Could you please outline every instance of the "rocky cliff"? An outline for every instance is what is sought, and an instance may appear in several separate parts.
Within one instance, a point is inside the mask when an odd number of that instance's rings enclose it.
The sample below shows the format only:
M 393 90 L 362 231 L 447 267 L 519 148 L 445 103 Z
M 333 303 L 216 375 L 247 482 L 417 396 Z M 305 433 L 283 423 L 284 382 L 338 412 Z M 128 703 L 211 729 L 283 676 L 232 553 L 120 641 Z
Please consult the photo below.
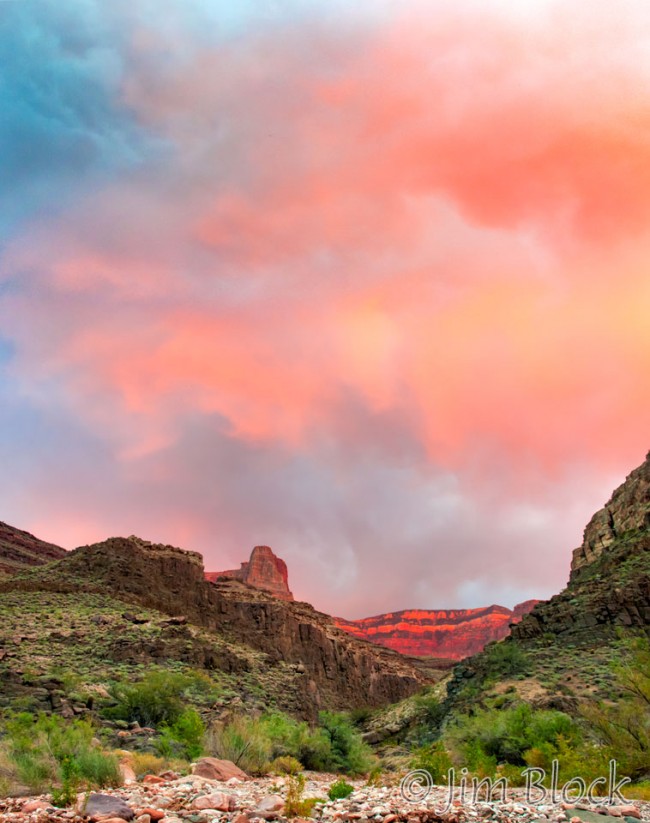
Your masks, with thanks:
M 318 612 L 306 603 L 286 601 L 234 579 L 226 579 L 213 583 L 206 580 L 201 555 L 171 546 L 152 544 L 135 537 L 111 539 L 67 553 L 63 559 L 49 566 L 25 571 L 0 583 L 0 592 L 29 593 L 46 592 L 100 594 L 115 601 L 157 610 L 184 619 L 232 643 L 265 653 L 269 668 L 280 662 L 294 666 L 300 677 L 298 686 L 300 711 L 306 716 L 313 716 L 321 708 L 346 708 L 381 705 L 414 694 L 427 680 L 410 662 L 390 650 L 374 646 L 351 636 L 337 627 L 329 616 Z
M 241 563 L 240 569 L 206 573 L 206 579 L 212 582 L 217 582 L 220 578 L 237 580 L 269 593 L 280 599 L 290 601 L 294 599 L 288 585 L 288 570 L 285 562 L 274 554 L 271 548 L 267 546 L 255 546 L 249 560 Z
M 42 565 L 62 558 L 67 553 L 64 549 L 53 544 L 40 540 L 28 532 L 14 528 L 3 522 L 0 522 L 0 573 L 12 574 L 26 567 Z
M 458 660 L 480 652 L 487 643 L 504 638 L 509 634 L 511 624 L 519 621 L 538 601 L 531 600 L 518 605 L 512 610 L 496 605 L 483 608 L 460 610 L 408 610 L 384 614 L 354 621 L 336 619 L 337 625 L 355 636 L 386 647 L 407 655 L 436 657 Z
M 592 636 L 610 634 L 617 626 L 647 628 L 650 624 L 650 452 L 644 463 L 632 472 L 621 486 L 616 489 L 607 504 L 593 516 L 585 528 L 583 542 L 573 553 L 569 583 L 561 593 L 537 606 L 512 630 L 515 638 L 530 638 L 545 634 L 567 636 L 587 633 Z

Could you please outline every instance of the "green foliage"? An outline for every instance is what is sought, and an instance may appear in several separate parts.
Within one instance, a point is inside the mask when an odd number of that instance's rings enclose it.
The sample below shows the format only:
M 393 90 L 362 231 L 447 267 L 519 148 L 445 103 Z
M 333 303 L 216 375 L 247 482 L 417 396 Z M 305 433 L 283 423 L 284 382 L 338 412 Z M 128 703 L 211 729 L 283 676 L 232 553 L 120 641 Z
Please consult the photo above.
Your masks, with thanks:
M 441 785 L 447 782 L 448 774 L 449 770 L 453 765 L 450 757 L 442 742 L 438 741 L 430 745 L 419 748 L 415 753 L 410 765 L 412 769 L 425 771 L 429 773 L 435 785 Z
M 184 712 L 184 692 L 194 685 L 194 681 L 186 674 L 161 670 L 151 672 L 143 679 L 133 684 L 119 683 L 112 690 L 112 697 L 117 701 L 116 705 L 105 710 L 105 715 L 112 719 L 138 723 L 142 726 L 157 727 L 162 725 L 171 726 L 177 722 Z
M 455 762 L 464 765 L 482 777 L 495 773 L 497 764 L 502 763 L 525 767 L 526 763 L 526 753 L 533 748 L 546 745 L 549 751 L 557 751 L 559 740 L 562 739 L 576 745 L 581 739 L 579 727 L 569 716 L 557 711 L 536 711 L 528 704 L 522 703 L 513 707 L 502 710 L 482 710 L 473 715 L 460 716 L 446 731 L 444 740 Z
M 299 817 L 306 818 L 311 817 L 314 806 L 319 802 L 318 798 L 303 798 L 302 795 L 304 791 L 305 783 L 304 775 L 300 774 L 294 777 L 291 777 L 289 781 L 285 803 L 284 813 L 287 818 Z
M 5 723 L 2 744 L 2 759 L 11 771 L 11 780 L 38 791 L 52 785 L 57 800 L 64 804 L 81 788 L 97 788 L 119 785 L 121 781 L 118 761 L 114 756 L 107 754 L 95 745 L 93 727 L 86 721 L 78 720 L 68 723 L 58 716 L 34 715 L 24 713 L 14 716 Z
M 339 771 L 354 774 L 363 774 L 370 770 L 374 762 L 371 750 L 361 739 L 360 734 L 345 715 L 324 712 L 320 716 L 321 726 L 315 728 L 279 712 L 270 712 L 258 718 L 239 716 L 234 718 L 226 724 L 212 727 L 206 736 L 206 747 L 212 755 L 232 761 L 248 772 L 261 773 L 271 768 L 268 762 L 278 758 L 293 758 L 306 769 L 318 771 Z
M 354 787 L 343 779 L 340 779 L 333 783 L 328 792 L 329 799 L 332 800 L 345 799 L 354 791 Z
M 364 774 L 370 771 L 374 764 L 375 760 L 370 747 L 363 742 L 359 734 L 344 713 L 321 712 L 319 716 L 320 724 L 330 739 L 332 764 L 339 771 L 351 774 Z
M 485 662 L 491 673 L 497 674 L 501 676 L 513 676 L 525 673 L 527 666 L 526 656 L 519 646 L 513 642 L 510 637 L 502 641 L 488 645 L 485 651 Z
M 299 773 L 303 770 L 303 765 L 294 757 L 289 755 L 277 757 L 274 759 L 269 768 L 272 773 L 287 775 L 295 775 Z
M 266 767 L 272 756 L 272 743 L 259 719 L 245 716 L 237 716 L 224 725 L 215 725 L 208 730 L 205 739 L 205 745 L 208 752 L 213 756 L 231 761 L 244 770 L 251 773 L 261 773 L 266 771 Z
M 186 709 L 173 724 L 162 726 L 161 735 L 157 742 L 158 751 L 164 757 L 181 757 L 193 760 L 201 756 L 204 749 L 203 741 L 206 730 L 204 722 L 196 710 L 192 709 Z
M 623 658 L 612 666 L 622 697 L 616 704 L 593 704 L 583 707 L 582 714 L 608 756 L 614 756 L 624 774 L 633 778 L 641 778 L 650 771 L 650 642 L 647 637 L 635 637 L 622 643 Z

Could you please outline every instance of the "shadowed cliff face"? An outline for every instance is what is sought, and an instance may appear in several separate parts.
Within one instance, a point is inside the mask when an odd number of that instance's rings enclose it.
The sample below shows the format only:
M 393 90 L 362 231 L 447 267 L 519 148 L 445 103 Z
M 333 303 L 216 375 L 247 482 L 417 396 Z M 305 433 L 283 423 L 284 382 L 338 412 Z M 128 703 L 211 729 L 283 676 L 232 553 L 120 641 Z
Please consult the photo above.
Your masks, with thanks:
M 313 717 L 321 707 L 339 709 L 380 705 L 399 700 L 414 693 L 429 681 L 411 663 L 388 649 L 378 648 L 355 638 L 338 628 L 330 617 L 316 611 L 309 604 L 286 601 L 234 579 L 212 583 L 206 580 L 201 555 L 170 546 L 152 544 L 135 537 L 115 538 L 69 552 L 63 559 L 46 567 L 25 571 L 14 577 L 0 582 L 0 591 L 18 591 L 95 592 L 111 598 L 183 617 L 233 643 L 242 644 L 267 655 L 269 665 L 281 660 L 296 667 L 301 672 L 299 700 L 302 714 Z
M 234 579 L 268 592 L 278 598 L 291 601 L 294 599 L 288 585 L 288 570 L 285 562 L 276 556 L 269 546 L 256 546 L 252 551 L 249 561 L 241 563 L 240 569 L 217 572 L 206 572 L 206 579 L 214 583 L 220 578 Z
M 29 533 L 12 527 L 0 521 L 0 572 L 12 574 L 26 567 L 36 566 L 46 564 L 64 557 L 66 553 L 64 549 L 41 540 Z
M 459 660 L 477 653 L 488 643 L 503 638 L 509 634 L 511 624 L 519 621 L 538 601 L 532 600 L 516 606 L 514 610 L 495 605 L 483 608 L 464 610 L 410 610 L 385 614 L 354 621 L 336 620 L 338 626 L 356 636 L 409 655 L 441 657 Z

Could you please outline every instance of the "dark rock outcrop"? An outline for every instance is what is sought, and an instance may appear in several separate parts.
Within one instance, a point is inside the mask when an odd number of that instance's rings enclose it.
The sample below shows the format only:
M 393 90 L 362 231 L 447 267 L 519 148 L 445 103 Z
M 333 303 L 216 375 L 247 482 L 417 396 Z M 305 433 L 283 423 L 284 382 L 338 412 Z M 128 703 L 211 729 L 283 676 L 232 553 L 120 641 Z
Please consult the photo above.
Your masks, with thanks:
M 459 660 L 479 652 L 490 642 L 502 639 L 509 634 L 511 625 L 519 621 L 538 601 L 532 600 L 518 605 L 512 610 L 497 605 L 474 609 L 440 610 L 406 610 L 353 621 L 336 618 L 337 625 L 355 636 L 395 650 L 403 654 L 418 656 L 427 656 Z
M 4 522 L 0 522 L 0 571 L 11 575 L 24 568 L 46 564 L 62 558 L 66 553 L 65 549 L 37 538 L 28 532 L 10 526 Z
M 285 562 L 274 554 L 271 548 L 267 546 L 255 546 L 249 560 L 241 563 L 240 569 L 217 572 L 207 572 L 205 576 L 210 582 L 216 582 L 221 578 L 238 580 L 254 587 L 268 592 L 278 598 L 285 600 L 294 600 L 293 595 L 288 586 L 288 570 Z

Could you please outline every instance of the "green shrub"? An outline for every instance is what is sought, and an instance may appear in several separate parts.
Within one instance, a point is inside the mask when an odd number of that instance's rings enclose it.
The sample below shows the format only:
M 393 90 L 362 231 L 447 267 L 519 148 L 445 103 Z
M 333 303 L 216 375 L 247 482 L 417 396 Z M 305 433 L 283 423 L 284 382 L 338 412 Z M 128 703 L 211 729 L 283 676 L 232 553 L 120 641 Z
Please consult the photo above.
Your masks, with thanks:
M 491 672 L 504 676 L 511 676 L 523 674 L 527 667 L 527 663 L 526 656 L 519 646 L 514 643 L 511 638 L 507 638 L 499 642 L 488 645 L 485 650 L 485 661 Z
M 65 804 L 72 795 L 82 788 L 98 788 L 121 785 L 121 776 L 117 759 L 94 745 L 94 730 L 90 723 L 80 720 L 67 723 L 58 716 L 34 715 L 22 713 L 5 722 L 1 758 L 10 772 L 6 782 L 22 784 L 36 791 L 42 791 L 51 786 L 58 801 Z
M 343 779 L 340 779 L 333 783 L 328 792 L 329 799 L 332 800 L 345 799 L 354 791 L 354 787 Z
M 161 735 L 156 744 L 159 753 L 164 757 L 180 757 L 192 760 L 196 759 L 202 755 L 204 750 L 203 740 L 206 730 L 204 722 L 198 712 L 193 709 L 186 709 L 173 724 L 162 726 Z
M 302 764 L 293 756 L 288 755 L 276 757 L 269 766 L 270 771 L 274 773 L 288 775 L 295 775 L 299 773 L 303 770 Z
M 111 719 L 138 723 L 142 726 L 155 727 L 162 725 L 171 726 L 180 718 L 184 710 L 183 694 L 192 684 L 192 680 L 186 675 L 177 672 L 153 671 L 140 681 L 132 684 L 121 683 L 113 687 L 112 695 L 118 704 L 105 710 L 104 714 Z
M 344 713 L 321 712 L 319 716 L 320 723 L 329 738 L 331 749 L 331 763 L 335 770 L 351 774 L 364 774 L 370 771 L 375 763 L 375 758 L 369 746 L 363 742 L 359 734 Z
M 582 739 L 578 724 L 567 715 L 557 711 L 536 711 L 528 704 L 522 703 L 507 709 L 478 711 L 474 716 L 460 716 L 446 731 L 444 740 L 456 763 L 467 767 L 476 773 L 483 775 L 493 774 L 498 763 L 526 766 L 526 753 L 533 748 L 548 744 L 556 751 L 560 738 L 576 745 Z

